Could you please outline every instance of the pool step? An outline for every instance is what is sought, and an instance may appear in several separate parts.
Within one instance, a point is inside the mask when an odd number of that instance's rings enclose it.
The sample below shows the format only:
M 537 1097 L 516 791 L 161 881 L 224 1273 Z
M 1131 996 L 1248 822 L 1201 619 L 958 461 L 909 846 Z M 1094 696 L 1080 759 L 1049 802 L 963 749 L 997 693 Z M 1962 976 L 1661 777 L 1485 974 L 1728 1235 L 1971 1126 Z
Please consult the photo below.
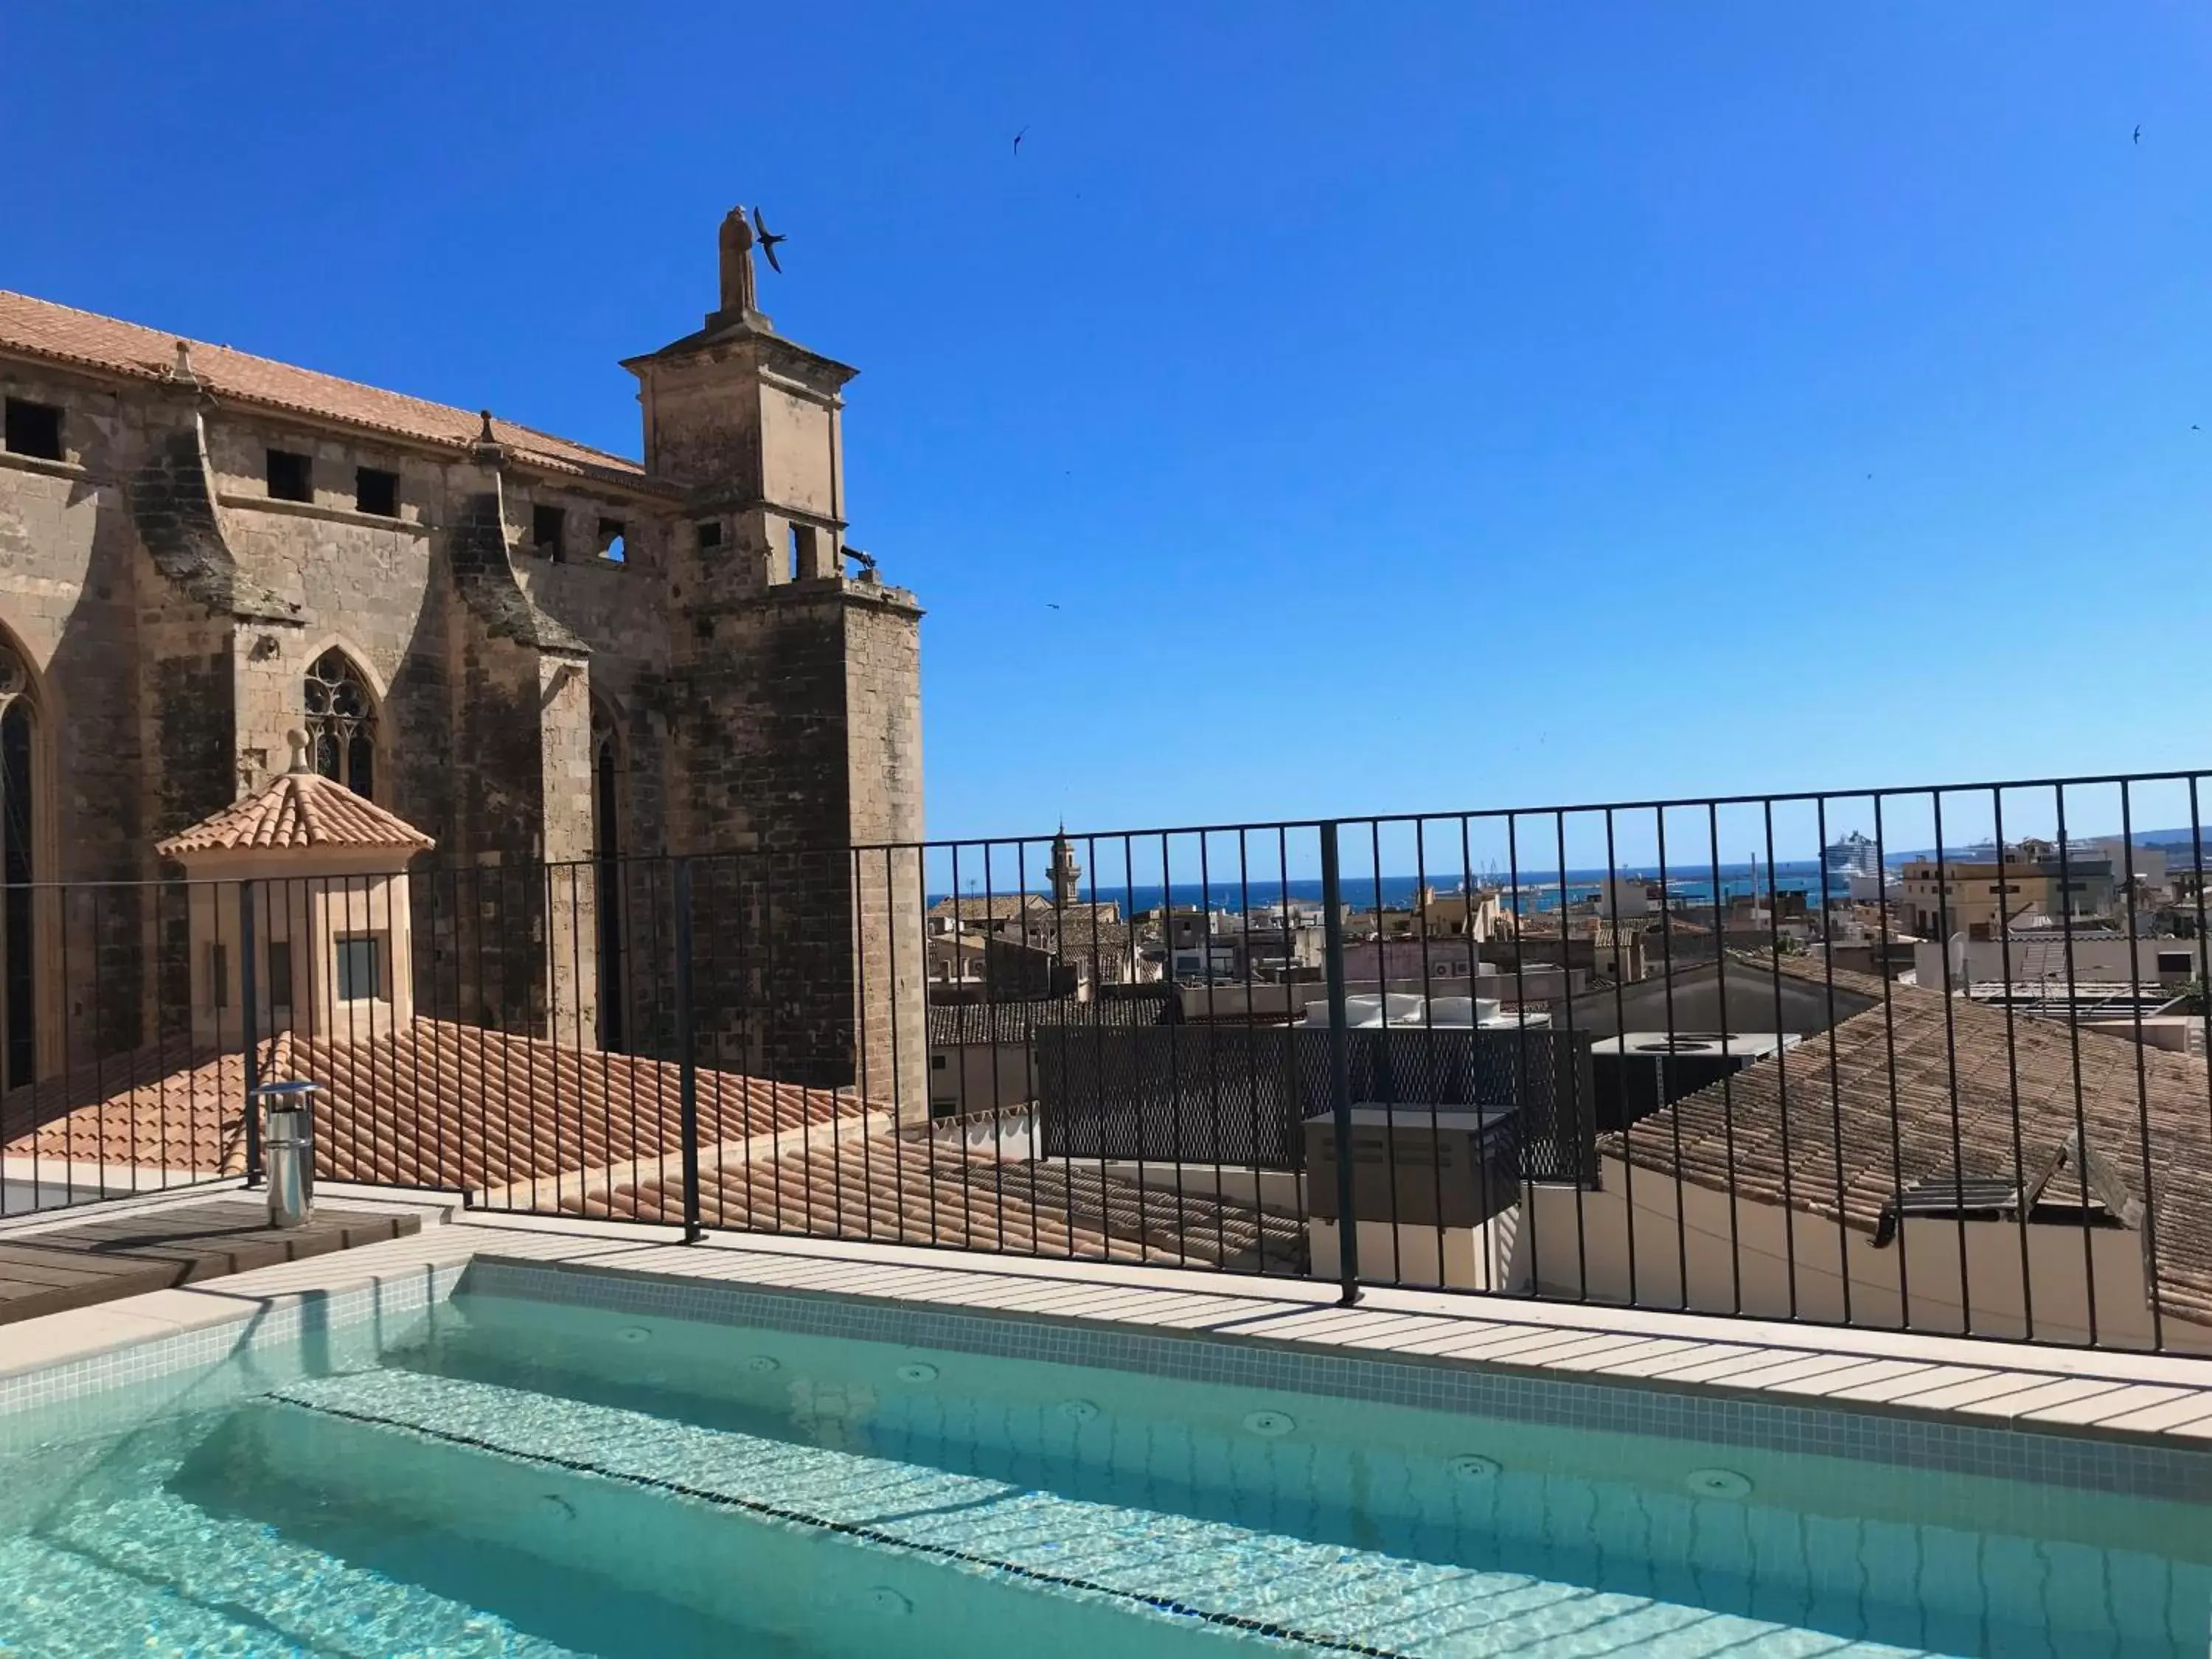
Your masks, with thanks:
M 1264 1634 L 1323 1651 L 1441 1659 L 1495 1654 L 1571 1655 L 1595 1640 L 1611 1650 L 1697 1654 L 1891 1656 L 1926 1650 L 1814 1635 L 1790 1624 L 1508 1572 L 1419 1561 L 1138 1508 L 1074 1500 L 1012 1484 L 817 1445 L 802 1445 L 458 1378 L 390 1370 L 294 1383 L 240 1416 L 249 1449 L 233 1462 L 264 1492 L 319 1483 L 373 1506 L 555 1562 L 587 1563 L 640 1589 L 717 1617 L 806 1638 L 810 1651 L 880 1654 L 887 1639 L 915 1659 L 971 1659 L 979 1627 L 1004 1651 L 1041 1642 L 1059 1654 L 1164 1654 L 1179 1635 L 1206 1645 Z
M 574 1650 L 537 1639 L 475 1608 L 292 1542 L 256 1522 L 211 1515 L 166 1488 L 184 1458 L 153 1456 L 143 1434 L 123 1458 L 52 1509 L 35 1531 L 0 1537 L 0 1653 L 34 1659 L 96 1659 L 107 1655 L 220 1654 L 246 1659 L 379 1659 L 399 1652 L 440 1659 L 576 1659 Z

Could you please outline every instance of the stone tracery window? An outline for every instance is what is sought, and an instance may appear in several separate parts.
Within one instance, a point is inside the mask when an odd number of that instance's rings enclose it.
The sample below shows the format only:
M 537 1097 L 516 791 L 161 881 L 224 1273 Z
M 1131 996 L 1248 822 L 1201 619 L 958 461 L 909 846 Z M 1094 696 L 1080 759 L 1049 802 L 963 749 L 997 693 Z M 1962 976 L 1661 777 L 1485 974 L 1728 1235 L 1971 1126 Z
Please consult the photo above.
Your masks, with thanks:
M 374 797 L 377 722 L 374 702 L 358 669 L 343 652 L 334 647 L 323 654 L 309 667 L 305 682 L 306 722 L 314 769 L 363 796 Z

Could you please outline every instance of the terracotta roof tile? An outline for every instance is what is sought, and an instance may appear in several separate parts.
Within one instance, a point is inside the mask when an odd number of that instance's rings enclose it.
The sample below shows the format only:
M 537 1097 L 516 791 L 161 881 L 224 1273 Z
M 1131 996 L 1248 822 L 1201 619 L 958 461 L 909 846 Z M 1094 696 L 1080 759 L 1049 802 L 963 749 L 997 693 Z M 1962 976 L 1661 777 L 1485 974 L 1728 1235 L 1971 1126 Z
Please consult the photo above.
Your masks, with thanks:
M 401 818 L 333 780 L 312 772 L 293 771 L 281 774 L 260 791 L 158 843 L 155 851 L 170 859 L 191 852 L 258 848 L 351 848 L 427 850 L 434 845 L 434 840 Z
M 710 1146 L 752 1145 L 705 1170 L 702 1206 L 709 1225 L 1030 1252 L 1046 1255 L 1296 1272 L 1304 1259 L 1302 1224 L 1223 1196 L 1154 1191 L 1067 1163 L 1000 1161 L 927 1132 L 854 1133 L 865 1104 L 850 1097 L 709 1070 L 696 1073 L 701 1139 Z M 317 1171 L 327 1179 L 495 1192 L 511 1184 L 592 1170 L 600 1178 L 556 1186 L 550 1199 L 568 1212 L 672 1221 L 683 1216 L 678 1068 L 669 1062 L 574 1048 L 449 1022 L 419 1020 L 402 1031 L 357 1044 L 282 1036 L 264 1046 L 263 1075 L 317 1081 Z M 243 1170 L 243 1057 L 190 1055 L 157 1044 L 0 1097 L 0 1148 L 11 1157 L 106 1164 L 119 1185 L 154 1167 L 211 1176 Z M 820 1128 L 811 1140 L 760 1152 L 758 1136 Z
M 673 1063 L 578 1048 L 449 1022 L 423 1019 L 362 1043 L 284 1035 L 263 1045 L 262 1076 L 316 1081 L 318 1171 L 331 1179 L 441 1188 L 495 1188 L 514 1182 L 665 1155 L 672 1170 L 681 1152 L 678 1069 Z M 243 1170 L 243 1056 L 194 1054 L 158 1043 L 0 1096 L 0 1148 L 9 1157 L 58 1158 L 213 1173 Z M 702 1138 L 713 1143 L 830 1121 L 863 1109 L 852 1097 L 706 1068 L 696 1073 Z
M 1775 1059 L 1762 1060 L 1600 1143 L 1606 1152 L 1707 1188 L 1774 1203 L 1871 1231 L 1898 1189 L 1950 1173 L 2020 1180 L 2022 1164 L 2032 1173 L 2075 1132 L 2078 1114 L 2087 1142 L 2138 1197 L 2148 1196 L 2156 1237 L 2160 1303 L 2174 1316 L 2212 1321 L 2212 1099 L 2203 1061 L 2111 1036 L 2075 1031 L 2063 1022 L 2017 1015 L 1921 988 L 1891 984 L 1887 1000 Z M 1818 962 L 1784 957 L 1782 971 L 1818 982 L 1825 977 Z M 1837 986 L 1882 995 L 1881 981 L 1838 970 Z M 2054 1194 L 2076 1178 L 2062 1173 Z
M 480 415 L 203 342 L 189 341 L 192 373 L 216 397 L 312 416 L 452 448 L 465 448 L 480 435 Z M 0 350 L 147 380 L 162 380 L 173 370 L 177 335 L 5 290 L 0 290 Z M 511 452 L 540 465 L 572 472 L 620 475 L 638 481 L 646 476 L 638 462 L 495 418 L 492 434 Z
M 1162 1024 L 1166 1020 L 1172 994 L 1171 988 L 1160 984 L 1144 988 L 1146 995 L 1079 998 L 1069 997 L 953 1003 L 931 1001 L 927 1010 L 928 1036 L 931 1045 L 990 1044 L 1020 1046 L 1039 1030 L 1062 1026 L 1084 1030 L 1121 1030 Z
M 909 1244 L 947 1245 L 1069 1259 L 1140 1261 L 1290 1273 L 1303 1268 L 1304 1242 L 1301 1222 L 1210 1194 L 1149 1189 L 1069 1162 L 1003 1160 L 966 1152 L 957 1141 L 911 1131 L 872 1136 L 708 1171 L 702 1180 L 702 1213 L 707 1225 Z M 684 1213 L 680 1183 L 655 1180 L 566 1207 L 589 1215 L 677 1220 Z

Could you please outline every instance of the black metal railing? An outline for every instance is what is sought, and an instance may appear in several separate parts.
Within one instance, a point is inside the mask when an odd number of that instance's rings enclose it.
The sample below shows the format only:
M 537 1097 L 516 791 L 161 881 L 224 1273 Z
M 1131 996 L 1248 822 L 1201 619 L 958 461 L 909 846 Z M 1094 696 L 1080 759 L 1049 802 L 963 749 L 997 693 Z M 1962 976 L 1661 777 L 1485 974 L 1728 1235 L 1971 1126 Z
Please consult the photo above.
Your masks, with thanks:
M 1347 1300 L 1378 1285 L 2143 1350 L 2212 1348 L 2212 1091 L 2200 773 L 1748 797 L 520 866 L 421 860 L 402 881 L 377 874 L 5 889 L 0 1137 L 11 1212 L 258 1174 L 246 1089 L 278 1072 L 317 1081 L 325 1178 L 458 1190 L 472 1206 L 674 1225 L 1326 1279 Z

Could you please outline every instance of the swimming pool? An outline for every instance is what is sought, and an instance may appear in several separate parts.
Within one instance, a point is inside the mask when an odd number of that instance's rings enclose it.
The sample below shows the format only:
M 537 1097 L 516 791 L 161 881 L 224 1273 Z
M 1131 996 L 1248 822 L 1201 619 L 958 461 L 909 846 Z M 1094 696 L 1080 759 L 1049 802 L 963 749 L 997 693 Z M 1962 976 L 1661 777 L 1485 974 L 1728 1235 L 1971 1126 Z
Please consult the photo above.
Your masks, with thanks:
M 1081 1364 L 1085 1342 L 1030 1321 L 965 1322 L 1021 1333 L 1024 1354 L 838 1335 L 829 1298 L 779 1297 L 774 1324 L 684 1319 L 614 1281 L 559 1302 L 522 1294 L 550 1276 L 491 1269 L 374 1334 L 288 1343 L 115 1392 L 97 1419 L 18 1413 L 0 1455 L 0 1651 L 38 1654 L 770 1656 L 781 1659 L 994 1655 L 1048 1646 L 1056 1659 L 1210 1653 L 1243 1644 L 1290 1653 L 1430 1656 L 2020 1654 L 2202 1656 L 2212 1635 L 2212 1510 L 2184 1497 L 2100 1489 L 2094 1451 L 2037 1447 L 2048 1482 L 1967 1469 L 1940 1436 L 1890 1441 L 1879 1456 L 1693 1436 L 1652 1405 L 1664 1435 L 1554 1419 L 1540 1397 L 1500 1395 L 1494 1415 L 1348 1391 L 1344 1376 L 1293 1357 L 1209 1374 L 1194 1343 Z

